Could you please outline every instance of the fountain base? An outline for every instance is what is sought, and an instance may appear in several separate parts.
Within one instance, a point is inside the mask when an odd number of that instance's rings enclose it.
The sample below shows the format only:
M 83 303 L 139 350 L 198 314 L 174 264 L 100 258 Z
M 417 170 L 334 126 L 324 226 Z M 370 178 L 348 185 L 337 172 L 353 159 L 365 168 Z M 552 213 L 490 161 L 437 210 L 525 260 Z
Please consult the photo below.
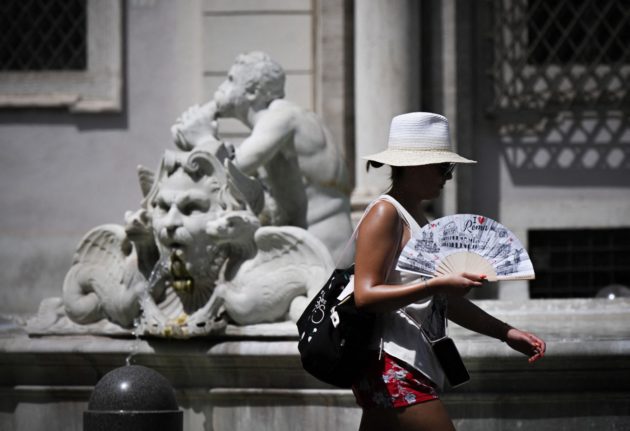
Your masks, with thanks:
M 0 429 L 26 431 L 80 429 L 83 413 L 95 384 L 110 370 L 123 366 L 127 357 L 135 349 L 130 363 L 144 365 L 162 374 L 174 387 L 178 404 L 183 413 L 184 430 L 226 430 L 357 429 L 361 414 L 350 391 L 333 388 L 317 381 L 302 370 L 297 350 L 297 335 L 293 327 L 229 328 L 223 337 L 178 340 L 78 335 L 31 337 L 20 327 L 5 325 L 0 335 Z M 449 329 L 471 374 L 471 382 L 455 390 L 446 390 L 442 397 L 459 430 L 579 430 L 630 429 L 630 313 L 630 298 L 615 300 L 535 300 L 523 302 L 481 301 L 477 303 L 501 319 L 538 334 L 548 342 L 548 354 L 544 359 L 532 365 L 501 342 L 477 335 L 454 325 Z

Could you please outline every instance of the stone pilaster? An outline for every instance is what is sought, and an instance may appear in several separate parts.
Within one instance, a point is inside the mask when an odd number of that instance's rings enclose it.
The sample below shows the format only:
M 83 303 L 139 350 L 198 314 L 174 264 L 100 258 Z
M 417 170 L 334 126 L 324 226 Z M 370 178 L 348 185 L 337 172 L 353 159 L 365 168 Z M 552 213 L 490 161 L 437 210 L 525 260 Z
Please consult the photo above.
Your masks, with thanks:
M 389 171 L 383 168 L 366 173 L 362 156 L 380 151 L 386 148 L 390 120 L 395 115 L 419 109 L 420 103 L 420 67 L 419 9 L 418 2 L 414 0 L 372 0 L 355 2 L 355 104 L 356 120 L 355 125 L 356 147 L 356 185 L 353 200 L 360 203 L 370 199 L 386 189 L 389 184 Z

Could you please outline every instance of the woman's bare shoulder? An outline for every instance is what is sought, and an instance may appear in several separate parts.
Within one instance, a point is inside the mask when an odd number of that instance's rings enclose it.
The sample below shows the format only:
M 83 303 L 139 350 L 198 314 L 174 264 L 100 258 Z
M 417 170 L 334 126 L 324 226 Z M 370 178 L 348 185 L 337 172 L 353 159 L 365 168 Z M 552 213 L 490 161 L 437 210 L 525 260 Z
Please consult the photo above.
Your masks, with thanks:
M 382 230 L 386 231 L 397 230 L 401 225 L 401 221 L 397 210 L 392 204 L 384 200 L 380 200 L 373 205 L 365 216 L 359 227 L 359 230 L 368 230 L 372 231 L 375 229 L 380 231 Z

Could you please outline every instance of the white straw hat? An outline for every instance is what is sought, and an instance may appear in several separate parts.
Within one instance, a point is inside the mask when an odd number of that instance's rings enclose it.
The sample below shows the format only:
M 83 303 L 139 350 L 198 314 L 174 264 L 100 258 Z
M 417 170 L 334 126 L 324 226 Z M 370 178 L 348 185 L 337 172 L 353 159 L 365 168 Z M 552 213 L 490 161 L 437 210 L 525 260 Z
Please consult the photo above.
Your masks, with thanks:
M 393 166 L 411 166 L 444 163 L 477 163 L 475 161 L 464 158 L 453 152 L 451 148 L 448 121 L 445 117 L 434 113 L 415 112 L 399 115 L 393 118 L 391 123 L 388 144 L 388 148 L 384 151 L 363 157 L 365 159 Z

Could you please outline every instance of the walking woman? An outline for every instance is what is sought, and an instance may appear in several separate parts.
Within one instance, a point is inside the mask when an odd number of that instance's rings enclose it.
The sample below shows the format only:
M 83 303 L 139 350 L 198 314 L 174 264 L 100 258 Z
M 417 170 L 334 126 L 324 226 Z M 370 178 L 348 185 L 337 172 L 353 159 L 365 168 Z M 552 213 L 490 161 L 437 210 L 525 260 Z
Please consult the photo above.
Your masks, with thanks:
M 444 374 L 420 328 L 438 338 L 445 335 L 444 316 L 463 327 L 503 341 L 513 349 L 524 354 L 533 363 L 545 354 L 545 342 L 534 335 L 515 328 L 489 315 L 465 298 L 471 289 L 483 287 L 485 274 L 464 273 L 425 279 L 395 270 L 400 253 L 413 233 L 428 222 L 421 202 L 437 198 L 446 182 L 451 179 L 455 165 L 477 163 L 460 156 L 451 150 L 448 123 L 443 116 L 430 113 L 409 113 L 395 117 L 391 124 L 387 150 L 366 157 L 369 167 L 392 166 L 392 187 L 371 205 L 359 226 L 356 246 L 354 287 L 356 307 L 379 314 L 377 329 L 373 339 L 374 355 L 352 388 L 363 411 L 360 430 L 455 430 L 453 424 L 436 391 L 443 386 Z

